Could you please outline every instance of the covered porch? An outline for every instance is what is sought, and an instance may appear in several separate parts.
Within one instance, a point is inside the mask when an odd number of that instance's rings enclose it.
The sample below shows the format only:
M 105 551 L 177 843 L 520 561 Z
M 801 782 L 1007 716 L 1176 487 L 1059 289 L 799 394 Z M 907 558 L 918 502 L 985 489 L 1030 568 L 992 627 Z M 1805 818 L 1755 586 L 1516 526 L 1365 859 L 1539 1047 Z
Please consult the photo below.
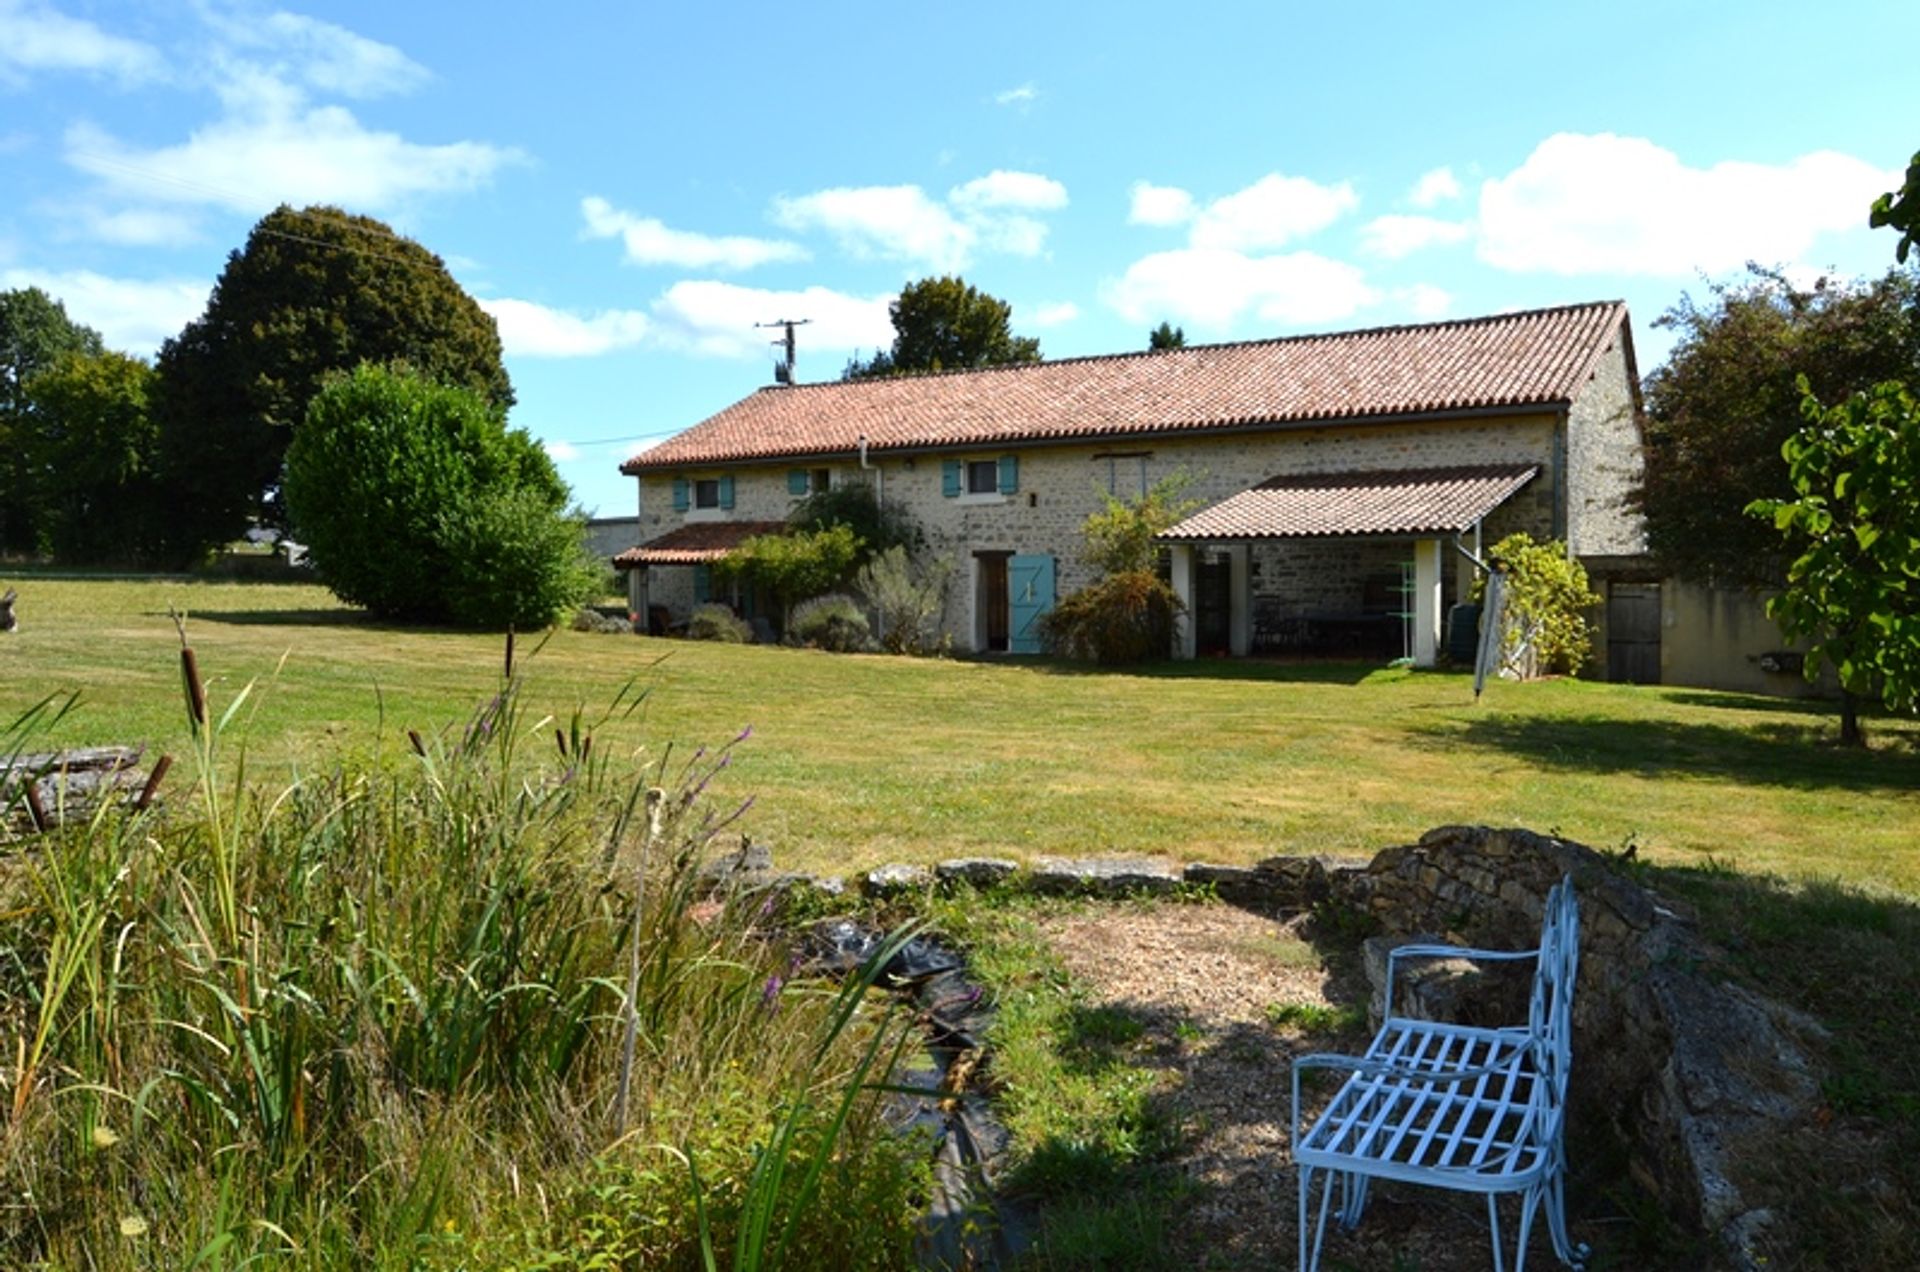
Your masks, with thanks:
M 1188 659 L 1213 651 L 1237 656 L 1287 650 L 1407 657 L 1415 666 L 1432 667 L 1440 660 L 1448 590 L 1460 601 L 1469 593 L 1472 566 L 1448 548 L 1449 540 L 1469 536 L 1477 549 L 1482 520 L 1527 485 L 1540 472 L 1536 464 L 1407 470 L 1353 471 L 1275 477 L 1190 516 L 1157 537 L 1170 548 L 1172 584 L 1187 610 L 1176 630 L 1174 656 Z
M 752 537 L 785 531 L 784 521 L 707 521 L 686 523 L 650 541 L 618 553 L 612 560 L 613 567 L 626 573 L 629 607 L 644 631 L 660 635 L 684 623 L 695 606 L 713 601 L 732 604 L 737 612 L 753 607 L 730 595 L 722 595 L 713 578 L 712 567 Z M 752 620 L 754 613 L 741 613 L 741 617 Z

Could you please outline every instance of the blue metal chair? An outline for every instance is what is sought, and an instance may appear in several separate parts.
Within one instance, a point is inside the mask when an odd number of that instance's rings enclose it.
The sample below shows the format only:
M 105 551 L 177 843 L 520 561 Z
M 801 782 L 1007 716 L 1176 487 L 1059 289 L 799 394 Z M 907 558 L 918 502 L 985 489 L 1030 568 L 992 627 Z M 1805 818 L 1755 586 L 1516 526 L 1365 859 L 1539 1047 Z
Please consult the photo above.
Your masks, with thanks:
M 1508 1192 L 1522 1195 L 1515 1272 L 1523 1272 L 1535 1211 L 1544 1209 L 1555 1255 L 1570 1268 L 1582 1268 L 1588 1250 L 1571 1242 L 1565 1219 L 1563 1130 L 1571 1047 L 1571 1002 L 1578 962 L 1578 913 L 1571 876 L 1550 889 L 1539 949 L 1528 951 L 1492 951 L 1440 945 L 1404 945 L 1389 953 L 1385 1021 L 1362 1058 L 1317 1053 L 1296 1059 L 1292 1074 L 1292 1150 L 1299 1177 L 1299 1265 L 1302 1272 L 1317 1269 L 1330 1210 L 1344 1229 L 1354 1229 L 1363 1214 L 1370 1180 L 1377 1177 L 1486 1195 L 1496 1272 L 1505 1272 L 1497 1199 Z M 1396 1016 L 1394 978 L 1400 960 L 1436 957 L 1487 962 L 1536 959 L 1527 1024 L 1490 1029 Z M 1344 1071 L 1348 1076 L 1326 1108 L 1303 1134 L 1300 1095 L 1301 1073 L 1312 1070 Z M 1309 1226 L 1310 1196 L 1316 1176 L 1324 1176 L 1317 1219 Z

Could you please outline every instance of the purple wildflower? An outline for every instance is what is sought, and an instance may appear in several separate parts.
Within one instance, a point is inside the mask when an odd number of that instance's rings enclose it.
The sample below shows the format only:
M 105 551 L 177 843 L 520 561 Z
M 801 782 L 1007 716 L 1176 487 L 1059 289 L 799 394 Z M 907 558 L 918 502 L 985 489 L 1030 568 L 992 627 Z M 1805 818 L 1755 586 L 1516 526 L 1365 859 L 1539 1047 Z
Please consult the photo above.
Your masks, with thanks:
M 770 1011 L 777 1010 L 778 999 L 785 983 L 784 979 L 776 973 L 768 977 L 762 992 L 763 1007 Z
M 745 741 L 751 737 L 753 733 L 753 725 L 747 724 L 734 740 L 734 745 Z

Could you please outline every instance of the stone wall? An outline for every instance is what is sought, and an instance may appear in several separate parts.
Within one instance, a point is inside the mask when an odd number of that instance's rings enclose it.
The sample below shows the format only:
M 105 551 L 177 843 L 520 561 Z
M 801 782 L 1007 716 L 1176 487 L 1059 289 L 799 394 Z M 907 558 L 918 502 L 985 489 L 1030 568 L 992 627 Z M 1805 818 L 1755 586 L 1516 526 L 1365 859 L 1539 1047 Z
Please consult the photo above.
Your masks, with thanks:
M 1547 890 L 1564 875 L 1573 875 L 1581 909 L 1581 962 L 1574 1003 L 1574 1053 L 1569 1154 L 1575 1165 L 1611 1140 L 1627 1149 L 1630 1170 L 1687 1230 L 1713 1235 L 1731 1267 L 1758 1269 L 1777 1259 L 1786 1238 L 1766 1205 L 1762 1173 L 1791 1128 L 1808 1123 L 1821 1103 L 1818 1056 L 1826 1036 L 1817 1023 L 1730 980 L 1720 952 L 1705 942 L 1686 913 L 1618 874 L 1602 856 L 1581 845 L 1521 830 L 1450 826 L 1427 833 L 1417 844 L 1385 850 L 1364 868 L 1330 872 L 1332 896 L 1373 916 L 1390 943 L 1421 936 L 1502 949 L 1536 945 Z M 1504 1000 L 1507 992 L 1490 980 L 1489 994 Z
M 1566 541 L 1577 556 L 1630 555 L 1645 551 L 1644 519 L 1627 501 L 1640 489 L 1644 463 L 1643 441 L 1630 352 L 1630 337 L 1623 326 L 1601 355 L 1586 383 L 1576 393 L 1566 421 L 1566 465 L 1568 484 Z
M 954 565 L 944 624 L 960 649 L 976 649 L 977 551 L 1051 555 L 1056 561 L 1059 596 L 1092 582 L 1092 571 L 1079 560 L 1082 524 L 1110 492 L 1125 496 L 1180 470 L 1193 476 L 1188 496 L 1209 505 L 1278 474 L 1519 462 L 1541 465 L 1542 474 L 1487 520 L 1487 543 L 1516 528 L 1544 537 L 1552 531 L 1554 439 L 1557 421 L 1551 413 L 1396 425 L 1289 429 L 1121 444 L 994 448 L 949 455 L 879 458 L 864 472 L 854 463 L 831 464 L 834 481 L 874 480 L 884 497 L 902 502 L 925 527 L 931 550 Z M 643 474 L 639 481 L 639 542 L 647 542 L 688 521 L 704 519 L 774 520 L 784 518 L 797 500 L 787 490 L 788 462 Z M 942 462 L 947 459 L 996 459 L 1005 452 L 1019 456 L 1019 490 L 1014 495 L 942 495 Z M 671 508 L 671 479 L 720 476 L 724 471 L 734 476 L 735 508 L 677 513 Z M 682 567 L 649 571 L 649 599 L 683 616 L 692 599 L 691 572 Z M 1277 566 L 1289 547 L 1275 544 L 1261 549 L 1262 559 Z

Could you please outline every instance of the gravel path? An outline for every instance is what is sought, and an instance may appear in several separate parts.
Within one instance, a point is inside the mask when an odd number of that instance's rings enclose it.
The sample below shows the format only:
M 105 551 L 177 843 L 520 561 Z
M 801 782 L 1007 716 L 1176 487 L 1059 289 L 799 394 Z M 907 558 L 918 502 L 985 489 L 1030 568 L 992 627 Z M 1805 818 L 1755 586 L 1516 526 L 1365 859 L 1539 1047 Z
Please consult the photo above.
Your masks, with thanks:
M 1365 1044 L 1362 1033 L 1304 1035 L 1289 1025 L 1272 1023 L 1269 1007 L 1290 1004 L 1306 1008 L 1364 1004 L 1364 982 L 1330 974 L 1296 926 L 1226 905 L 1165 904 L 1097 906 L 1047 919 L 1041 928 L 1078 982 L 1101 1004 L 1122 1009 L 1147 1026 L 1130 1057 L 1135 1064 L 1162 1070 L 1162 1093 L 1190 1131 L 1179 1164 L 1202 1189 L 1185 1219 L 1187 1265 L 1213 1268 L 1292 1267 L 1295 1257 L 1296 1178 L 1289 1159 L 1290 1060 L 1298 1052 L 1323 1049 L 1356 1052 Z M 1323 1265 L 1364 1269 L 1414 1267 L 1430 1272 L 1491 1267 L 1483 1203 L 1465 1195 L 1377 1184 L 1359 1233 L 1330 1235 Z M 1558 1268 L 1542 1236 L 1536 1236 L 1529 1262 Z M 1503 1210 L 1503 1226 L 1511 1242 L 1514 1220 Z

